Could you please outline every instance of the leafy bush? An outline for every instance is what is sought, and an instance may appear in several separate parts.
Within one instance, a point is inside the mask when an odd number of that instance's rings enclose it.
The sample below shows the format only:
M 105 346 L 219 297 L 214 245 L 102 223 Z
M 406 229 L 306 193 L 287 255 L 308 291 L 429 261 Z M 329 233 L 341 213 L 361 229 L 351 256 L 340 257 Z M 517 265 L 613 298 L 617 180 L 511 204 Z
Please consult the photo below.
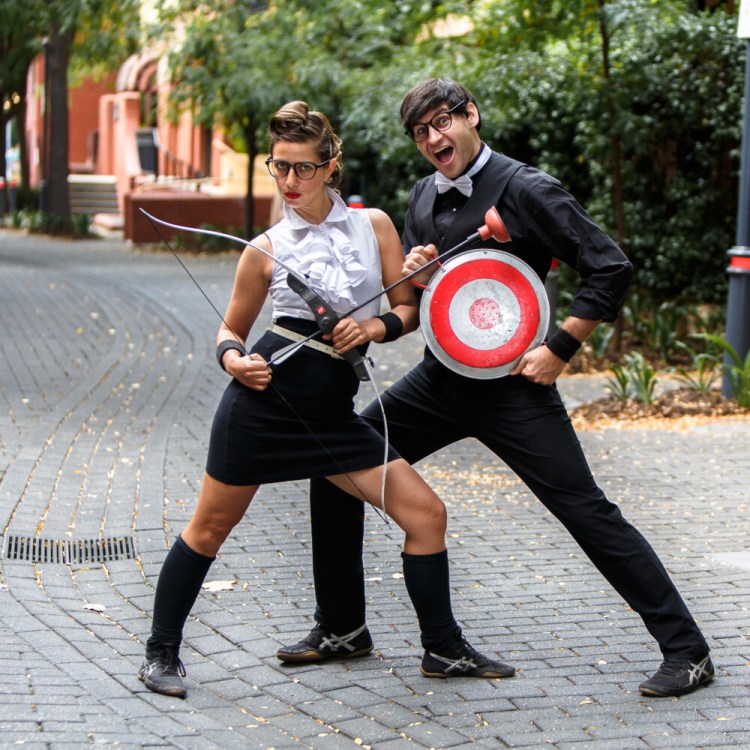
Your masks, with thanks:
M 611 374 L 608 378 L 606 387 L 612 398 L 620 400 L 626 400 L 631 397 L 630 375 L 621 364 L 615 364 L 611 366 Z
M 634 342 L 657 355 L 664 361 L 670 361 L 677 348 L 679 329 L 687 324 L 687 311 L 685 307 L 671 302 L 657 303 L 652 297 L 634 292 L 629 297 L 622 311 L 623 317 L 629 327 L 628 332 Z
M 610 349 L 614 338 L 615 328 L 612 324 L 602 323 L 594 330 L 587 340 L 586 343 L 591 347 L 592 353 L 597 359 L 603 358 Z
M 172 243 L 175 247 L 185 251 L 213 253 L 223 252 L 232 249 L 238 249 L 239 244 L 229 239 L 211 234 L 177 232 Z M 204 224 L 199 228 L 213 232 L 219 232 L 241 238 L 243 233 L 241 228 L 230 226 Z M 257 231 L 254 235 L 263 231 L 256 227 Z
M 503 37 L 486 31 L 487 43 L 470 71 L 485 121 L 482 133 L 493 146 L 556 175 L 607 232 L 617 239 L 613 200 L 615 164 L 612 145 L 614 136 L 618 137 L 624 217 L 624 249 L 636 267 L 633 288 L 649 295 L 656 303 L 723 302 L 726 292 L 726 250 L 734 244 L 737 200 L 738 147 L 740 143 L 745 44 L 736 38 L 736 17 L 724 12 L 702 13 L 672 4 L 612 0 L 604 6 L 610 34 L 610 78 L 603 78 L 598 35 L 590 34 L 590 43 L 564 44 L 551 35 L 536 49 L 502 50 Z M 560 288 L 576 281 L 561 273 Z M 664 339 L 660 348 L 673 346 Z
M 702 393 L 708 393 L 713 390 L 718 380 L 720 369 L 720 361 L 716 355 L 705 352 L 697 352 L 684 342 L 677 342 L 678 347 L 690 356 L 690 367 L 675 367 L 670 370 L 682 384 L 692 390 Z
M 73 236 L 77 238 L 84 238 L 92 236 L 91 228 L 92 222 L 92 216 L 88 214 L 73 214 L 71 218 L 72 226 Z
M 750 406 L 750 350 L 743 360 L 733 346 L 722 337 L 711 334 L 701 334 L 700 336 L 719 348 L 727 355 L 727 360 L 723 363 L 722 368 L 725 375 L 730 380 L 732 391 L 732 396 L 740 406 L 746 407 Z
M 19 211 L 37 211 L 39 208 L 39 188 L 30 188 L 20 184 L 16 189 L 16 209 Z
M 653 403 L 655 387 L 659 379 L 657 373 L 640 352 L 632 352 L 624 356 L 625 366 L 616 364 L 611 367 L 612 375 L 607 382 L 607 387 L 613 398 L 622 399 L 634 398 L 640 402 L 647 405 Z

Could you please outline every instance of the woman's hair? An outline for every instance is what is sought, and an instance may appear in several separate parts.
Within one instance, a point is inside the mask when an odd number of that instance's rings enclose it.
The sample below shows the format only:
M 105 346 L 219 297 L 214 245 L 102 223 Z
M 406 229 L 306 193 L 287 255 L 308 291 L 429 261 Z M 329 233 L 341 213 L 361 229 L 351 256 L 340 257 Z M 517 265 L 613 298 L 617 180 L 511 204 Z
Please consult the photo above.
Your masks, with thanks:
M 447 78 L 433 78 L 421 82 L 413 87 L 405 96 L 401 104 L 400 115 L 405 131 L 409 134 L 416 123 L 430 111 L 444 105 L 449 109 L 463 103 L 456 111 L 462 114 L 467 115 L 466 104 L 471 103 L 478 106 L 474 97 L 462 84 Z M 481 126 L 481 116 L 477 126 L 477 132 Z
M 334 189 L 341 183 L 343 167 L 341 156 L 341 141 L 334 131 L 326 116 L 320 112 L 311 109 L 306 102 L 298 100 L 283 105 L 272 117 L 269 124 L 270 138 L 270 152 L 272 156 L 275 145 L 280 142 L 311 142 L 317 154 L 319 163 L 336 157 L 337 164 L 328 182 L 329 186 Z

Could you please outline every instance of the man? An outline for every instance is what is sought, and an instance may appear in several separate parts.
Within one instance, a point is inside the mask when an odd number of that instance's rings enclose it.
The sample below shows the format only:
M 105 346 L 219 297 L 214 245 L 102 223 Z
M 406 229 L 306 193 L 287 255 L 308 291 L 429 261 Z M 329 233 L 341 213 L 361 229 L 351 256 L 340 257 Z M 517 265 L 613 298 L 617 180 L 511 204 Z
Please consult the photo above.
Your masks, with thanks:
M 501 458 L 564 525 L 598 569 L 642 619 L 664 655 L 661 667 L 638 688 L 647 696 L 683 695 L 710 681 L 715 676 L 708 645 L 653 549 L 596 484 L 554 383 L 567 362 L 600 322 L 615 320 L 623 301 L 633 268 L 622 252 L 554 178 L 493 151 L 479 139 L 480 115 L 475 99 L 462 85 L 447 79 L 430 79 L 415 86 L 402 101 L 401 118 L 407 133 L 437 173 L 417 181 L 410 195 L 402 242 L 406 258 L 403 273 L 418 269 L 437 253 L 453 246 L 482 226 L 487 208 L 496 206 L 513 240 L 501 248 L 525 260 L 543 280 L 554 257 L 574 267 L 581 278 L 567 318 L 546 343 L 524 354 L 508 376 L 496 379 L 471 379 L 449 370 L 427 350 L 424 359 L 382 396 L 392 445 L 411 464 L 462 438 L 475 437 Z M 361 654 L 370 637 L 365 625 L 364 583 L 362 562 L 363 506 L 321 479 L 314 482 L 311 497 L 317 627 L 300 643 L 278 650 L 281 660 L 310 661 Z M 458 651 L 441 676 L 464 674 L 479 677 Z M 372 403 L 361 415 L 382 431 L 379 406 Z M 435 270 L 435 263 L 412 279 L 424 284 Z M 483 240 L 482 246 L 498 246 Z

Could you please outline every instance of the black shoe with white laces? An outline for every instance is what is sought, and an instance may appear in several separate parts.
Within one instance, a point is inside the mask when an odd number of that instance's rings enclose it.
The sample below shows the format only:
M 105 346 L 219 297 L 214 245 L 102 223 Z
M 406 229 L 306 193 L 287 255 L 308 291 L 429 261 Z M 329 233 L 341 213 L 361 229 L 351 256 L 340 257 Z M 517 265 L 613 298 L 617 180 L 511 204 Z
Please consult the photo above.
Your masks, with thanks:
M 644 695 L 654 697 L 668 697 L 685 695 L 710 682 L 715 676 L 714 668 L 710 658 L 707 654 L 705 657 L 694 662 L 687 659 L 666 659 L 655 674 L 639 686 L 640 692 Z
M 421 672 L 423 676 L 433 678 L 462 677 L 472 677 L 489 679 L 512 677 L 516 671 L 514 667 L 492 659 L 476 651 L 462 636 L 457 642 L 455 647 L 449 649 L 443 654 L 439 654 L 429 651 L 425 651 L 421 666 Z
M 296 644 L 289 646 L 282 646 L 276 653 L 277 658 L 283 662 L 313 663 L 335 658 L 353 658 L 368 655 L 373 649 L 373 643 L 366 624 L 345 635 L 337 635 L 325 630 L 319 623 L 305 638 Z
M 171 696 L 183 698 L 187 692 L 181 678 L 185 676 L 186 672 L 175 648 L 168 646 L 163 646 L 154 656 L 146 656 L 138 672 L 138 677 L 151 691 Z

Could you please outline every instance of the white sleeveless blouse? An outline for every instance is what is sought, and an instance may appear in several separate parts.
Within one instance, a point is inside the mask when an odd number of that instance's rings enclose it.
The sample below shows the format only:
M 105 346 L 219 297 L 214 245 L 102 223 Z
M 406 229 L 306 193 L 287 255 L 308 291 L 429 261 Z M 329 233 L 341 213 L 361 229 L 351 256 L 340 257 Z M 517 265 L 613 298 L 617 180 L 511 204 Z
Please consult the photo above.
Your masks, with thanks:
M 319 295 L 338 313 L 344 315 L 350 310 L 382 290 L 382 274 L 379 247 L 367 209 L 349 209 L 338 194 L 326 188 L 333 205 L 326 219 L 320 224 L 310 224 L 284 202 L 282 220 L 265 232 L 271 241 L 273 255 L 288 266 L 296 270 Z M 273 317 L 286 316 L 314 320 L 314 316 L 305 303 L 287 284 L 287 271 L 279 264 L 274 264 L 269 291 L 273 302 Z M 380 297 L 353 314 L 353 318 L 360 321 L 376 316 L 380 311 Z

